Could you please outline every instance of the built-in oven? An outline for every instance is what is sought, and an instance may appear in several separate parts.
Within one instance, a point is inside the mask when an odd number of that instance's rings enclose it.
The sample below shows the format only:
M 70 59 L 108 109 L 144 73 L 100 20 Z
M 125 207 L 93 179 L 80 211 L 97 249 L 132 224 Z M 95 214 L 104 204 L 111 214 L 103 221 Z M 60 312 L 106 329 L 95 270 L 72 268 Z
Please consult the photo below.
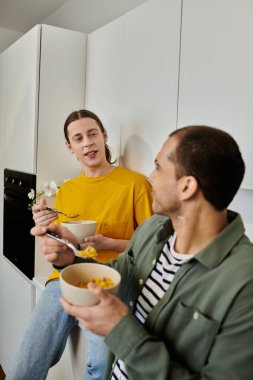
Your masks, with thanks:
M 23 273 L 31 280 L 34 276 L 35 248 L 35 238 L 30 233 L 30 229 L 35 225 L 32 217 L 32 212 L 28 208 L 31 201 L 28 197 L 28 194 L 32 188 L 36 192 L 36 175 L 12 170 L 8 169 L 4 169 L 4 196 L 3 219 L 3 254 Z

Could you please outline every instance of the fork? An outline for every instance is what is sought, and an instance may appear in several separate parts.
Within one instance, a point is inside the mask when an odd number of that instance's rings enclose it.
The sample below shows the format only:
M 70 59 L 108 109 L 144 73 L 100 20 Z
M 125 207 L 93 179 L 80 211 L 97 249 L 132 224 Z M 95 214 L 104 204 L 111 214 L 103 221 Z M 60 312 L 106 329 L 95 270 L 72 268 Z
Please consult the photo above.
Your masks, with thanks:
M 82 250 L 78 250 L 72 243 L 67 240 L 62 238 L 58 235 L 54 233 L 50 232 L 46 232 L 44 235 L 49 237 L 57 241 L 58 241 L 63 244 L 70 248 L 76 256 L 86 257 L 90 258 L 94 258 L 98 255 L 96 254 L 84 254 L 84 251 Z
M 81 214 L 67 214 L 59 210 L 53 208 L 47 207 L 44 209 L 50 211 L 60 214 L 61 214 L 69 218 L 74 218 L 79 216 Z

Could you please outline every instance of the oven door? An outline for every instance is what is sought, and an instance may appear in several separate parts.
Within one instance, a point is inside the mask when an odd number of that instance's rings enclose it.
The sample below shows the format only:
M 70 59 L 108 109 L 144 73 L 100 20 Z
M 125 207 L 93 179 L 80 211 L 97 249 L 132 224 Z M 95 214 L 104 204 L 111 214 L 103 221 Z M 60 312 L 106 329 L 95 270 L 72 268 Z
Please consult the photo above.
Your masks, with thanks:
M 31 212 L 28 207 L 30 201 L 27 195 L 32 187 L 35 191 L 36 179 L 35 175 L 4 169 L 4 205 L 3 254 L 23 273 L 31 280 L 34 276 L 35 238 L 30 234 L 30 230 L 34 225 Z

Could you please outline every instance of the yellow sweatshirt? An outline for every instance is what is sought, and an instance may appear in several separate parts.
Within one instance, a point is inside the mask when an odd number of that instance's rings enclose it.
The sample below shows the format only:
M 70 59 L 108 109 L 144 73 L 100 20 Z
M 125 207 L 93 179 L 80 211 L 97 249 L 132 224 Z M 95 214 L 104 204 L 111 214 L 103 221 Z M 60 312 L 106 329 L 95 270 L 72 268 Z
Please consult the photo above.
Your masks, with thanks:
M 76 213 L 80 215 L 76 220 L 97 220 L 97 228 L 96 232 L 108 237 L 116 239 L 130 239 L 136 227 L 152 215 L 151 205 L 152 201 L 151 191 L 151 187 L 143 175 L 121 167 L 115 167 L 109 174 L 97 177 L 86 177 L 84 173 L 77 177 L 62 184 L 56 196 L 55 207 L 65 213 L 73 214 Z M 120 252 L 108 251 L 99 251 L 97 261 L 106 262 L 117 257 Z M 57 279 L 59 275 L 58 271 L 54 271 L 48 280 Z M 60 214 L 57 224 L 70 220 Z

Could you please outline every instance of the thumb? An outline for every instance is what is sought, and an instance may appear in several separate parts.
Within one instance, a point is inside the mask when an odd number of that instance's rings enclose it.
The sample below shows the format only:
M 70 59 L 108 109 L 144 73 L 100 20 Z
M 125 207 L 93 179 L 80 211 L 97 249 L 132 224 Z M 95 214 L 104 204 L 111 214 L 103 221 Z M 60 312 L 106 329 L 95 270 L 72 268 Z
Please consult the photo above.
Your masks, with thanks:
M 89 237 L 85 237 L 85 241 L 86 243 L 91 242 L 93 242 L 95 240 L 94 237 L 95 236 L 87 236 Z
M 88 283 L 87 287 L 89 291 L 97 297 L 100 301 L 100 302 L 108 300 L 109 294 L 107 291 L 96 284 L 91 282 L 92 283 Z
M 40 198 L 37 203 L 40 208 L 43 209 L 47 207 L 47 204 L 46 199 L 44 196 Z

